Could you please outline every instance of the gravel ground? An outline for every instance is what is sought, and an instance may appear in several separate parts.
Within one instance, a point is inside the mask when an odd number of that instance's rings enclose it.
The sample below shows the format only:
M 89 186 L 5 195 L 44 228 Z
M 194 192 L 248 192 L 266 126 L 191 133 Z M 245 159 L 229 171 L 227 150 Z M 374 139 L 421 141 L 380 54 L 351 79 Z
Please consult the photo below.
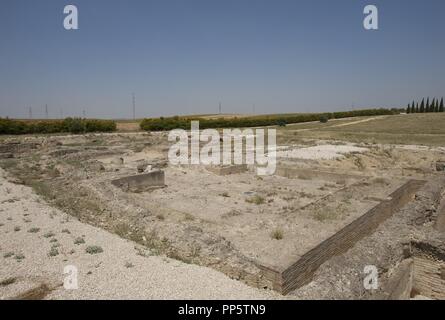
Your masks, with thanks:
M 363 153 L 368 151 L 370 149 L 355 146 L 351 145 L 319 145 L 317 146 L 307 147 L 303 148 L 299 148 L 281 151 L 277 151 L 277 157 L 280 158 L 300 159 L 311 160 L 330 160 L 344 157 L 345 154 L 354 153 Z
M 27 297 L 50 299 L 272 299 L 281 297 L 273 292 L 251 288 L 212 269 L 184 263 L 163 257 L 151 255 L 148 249 L 98 228 L 80 222 L 68 215 L 48 205 L 34 193 L 31 188 L 9 182 L 6 173 L 0 169 L 0 299 Z M 78 289 L 65 290 L 64 281 L 70 276 L 63 271 L 66 266 L 73 266 L 77 268 Z

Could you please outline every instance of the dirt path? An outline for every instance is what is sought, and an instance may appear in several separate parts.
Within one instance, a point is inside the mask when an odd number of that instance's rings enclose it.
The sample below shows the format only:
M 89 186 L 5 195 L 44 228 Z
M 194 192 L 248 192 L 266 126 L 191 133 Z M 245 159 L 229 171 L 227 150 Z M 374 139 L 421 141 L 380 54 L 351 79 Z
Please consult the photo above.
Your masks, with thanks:
M 9 182 L 6 173 L 0 169 L 0 299 L 17 298 L 58 299 L 266 299 L 279 297 L 272 292 L 251 288 L 212 269 L 187 264 L 174 260 L 158 256 L 152 256 L 148 250 L 101 229 L 80 222 L 68 215 L 51 207 L 38 197 L 30 188 Z M 66 266 L 73 266 L 77 268 L 78 289 L 68 290 L 64 288 L 64 279 L 68 279 L 68 275 L 63 273 Z
M 343 127 L 357 124 L 372 121 L 378 119 L 382 119 L 386 117 L 382 116 L 378 116 L 380 117 L 376 117 L 365 119 L 360 120 L 351 122 L 345 123 L 340 124 L 331 126 L 331 128 L 339 127 Z
M 374 117 L 355 121 L 353 121 L 345 123 L 337 124 L 327 127 L 325 128 L 332 128 L 348 126 L 353 125 L 360 123 L 381 119 L 385 118 L 387 116 L 376 116 L 378 117 Z M 318 130 L 321 128 L 316 127 L 314 128 L 309 128 L 297 129 L 291 131 L 300 132 Z M 312 122 L 306 122 L 302 123 L 290 124 L 287 126 L 297 126 L 303 124 L 313 123 L 315 124 L 320 122 L 318 121 L 314 121 Z M 342 119 L 332 119 L 329 121 L 342 121 L 352 119 L 354 118 L 344 118 Z

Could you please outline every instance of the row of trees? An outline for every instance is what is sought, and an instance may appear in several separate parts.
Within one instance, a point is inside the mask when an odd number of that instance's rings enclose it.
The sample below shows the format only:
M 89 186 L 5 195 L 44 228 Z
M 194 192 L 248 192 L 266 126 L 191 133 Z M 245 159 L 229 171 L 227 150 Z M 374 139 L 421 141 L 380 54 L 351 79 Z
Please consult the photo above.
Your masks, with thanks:
M 52 133 L 72 133 L 76 134 L 92 132 L 111 132 L 116 130 L 116 122 L 109 120 L 83 119 L 79 118 L 67 118 L 63 120 L 28 121 L 24 121 L 0 118 L 0 134 L 45 134 Z
M 439 103 L 439 100 L 435 98 L 430 102 L 429 98 L 427 98 L 426 103 L 424 97 L 422 100 L 419 105 L 419 102 L 415 103 L 413 100 L 412 104 L 408 104 L 406 111 L 408 113 L 419 113 L 440 112 L 444 112 L 444 105 L 443 96 L 440 101 Z
M 369 109 L 365 110 L 359 110 L 340 112 L 285 115 L 258 116 L 254 117 L 206 119 L 205 118 L 179 117 L 178 116 L 165 118 L 148 118 L 143 120 L 140 124 L 140 129 L 148 131 L 162 131 L 174 129 L 182 129 L 189 130 L 191 125 L 191 121 L 195 120 L 200 122 L 200 129 L 213 128 L 232 128 L 255 127 L 272 126 L 276 125 L 283 126 L 289 124 L 316 121 L 320 121 L 323 119 L 338 119 L 350 117 L 364 116 L 387 115 L 398 114 L 404 111 L 399 109 Z

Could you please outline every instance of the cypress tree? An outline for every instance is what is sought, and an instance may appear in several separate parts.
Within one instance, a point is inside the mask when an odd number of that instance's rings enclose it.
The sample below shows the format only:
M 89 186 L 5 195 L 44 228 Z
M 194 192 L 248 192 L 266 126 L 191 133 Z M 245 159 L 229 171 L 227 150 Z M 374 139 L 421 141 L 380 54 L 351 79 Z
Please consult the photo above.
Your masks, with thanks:
M 429 112 L 429 106 L 430 106 L 429 102 L 429 98 L 428 96 L 425 106 L 425 108 L 424 112 Z
M 406 109 L 406 113 L 409 114 L 411 113 L 411 108 L 409 104 L 408 105 Z
M 421 113 L 424 113 L 425 111 L 425 102 L 423 98 L 419 109 L 420 114 Z
M 420 112 L 419 107 L 419 103 L 417 103 L 416 106 L 415 113 L 419 113 Z
M 415 108 L 415 104 L 413 100 L 411 107 L 411 113 L 415 113 L 416 112 Z
M 439 107 L 439 112 L 444 112 L 444 106 L 443 97 L 442 97 Z
M 434 112 L 435 99 L 434 97 L 429 108 L 429 112 Z
M 434 112 L 438 112 L 439 110 L 439 102 L 437 98 L 435 101 L 434 110 Z

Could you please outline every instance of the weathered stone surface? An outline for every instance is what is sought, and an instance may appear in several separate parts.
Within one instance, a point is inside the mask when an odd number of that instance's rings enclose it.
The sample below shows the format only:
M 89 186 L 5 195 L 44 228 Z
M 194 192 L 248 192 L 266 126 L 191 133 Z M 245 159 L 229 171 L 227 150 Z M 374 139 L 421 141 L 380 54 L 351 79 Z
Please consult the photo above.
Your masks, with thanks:
M 82 150 L 76 149 L 62 149 L 50 153 L 51 156 L 58 157 L 62 157 L 66 155 L 77 153 L 78 153 Z
M 242 173 L 247 171 L 247 165 L 229 165 L 227 166 L 211 166 L 207 167 L 207 170 L 218 175 L 225 176 L 223 175 L 237 174 Z
M 0 159 L 7 159 L 14 158 L 14 155 L 11 153 L 0 153 Z
M 118 158 L 114 158 L 111 160 L 111 164 L 118 165 L 122 165 L 124 163 L 124 159 L 120 157 L 116 157 Z
M 131 176 L 126 177 L 118 179 L 111 181 L 113 185 L 120 188 L 125 191 L 134 192 L 139 192 L 148 191 L 157 188 L 165 187 L 165 176 L 164 171 L 158 170 L 160 171 L 153 171 L 148 173 Z
M 148 163 L 144 162 L 137 165 L 137 170 L 139 173 L 143 173 L 147 168 L 148 167 Z
M 443 199 L 439 205 L 439 206 L 437 209 L 437 219 L 435 225 L 435 229 L 440 232 L 445 232 L 445 199 Z
M 10 142 L 8 143 L 0 144 L 0 153 L 13 153 L 13 154 L 31 150 L 36 149 L 39 144 L 35 143 L 24 143 L 14 142 Z
M 414 272 L 414 266 L 413 259 L 406 259 L 400 263 L 396 270 L 394 271 L 392 276 L 386 284 L 384 290 L 388 294 L 387 299 L 390 300 L 409 300 L 411 293 L 413 284 Z
M 437 161 L 436 164 L 436 170 L 439 171 L 445 171 L 445 161 Z

